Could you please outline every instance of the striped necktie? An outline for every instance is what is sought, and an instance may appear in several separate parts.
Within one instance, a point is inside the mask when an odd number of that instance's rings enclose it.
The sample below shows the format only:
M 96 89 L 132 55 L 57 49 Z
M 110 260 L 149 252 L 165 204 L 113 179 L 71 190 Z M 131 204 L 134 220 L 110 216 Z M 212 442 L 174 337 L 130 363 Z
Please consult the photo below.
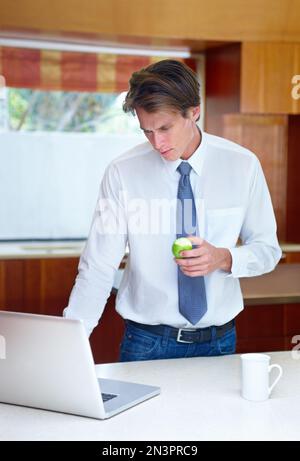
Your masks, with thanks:
M 194 325 L 200 320 L 207 310 L 207 305 L 204 278 L 203 276 L 191 277 L 184 274 L 178 265 L 178 287 L 179 311 L 188 321 Z M 177 169 L 181 176 L 179 181 L 177 199 L 177 238 L 184 237 L 188 235 L 196 235 L 196 226 L 197 222 L 195 202 L 190 180 L 190 172 L 192 168 L 187 162 L 181 162 Z

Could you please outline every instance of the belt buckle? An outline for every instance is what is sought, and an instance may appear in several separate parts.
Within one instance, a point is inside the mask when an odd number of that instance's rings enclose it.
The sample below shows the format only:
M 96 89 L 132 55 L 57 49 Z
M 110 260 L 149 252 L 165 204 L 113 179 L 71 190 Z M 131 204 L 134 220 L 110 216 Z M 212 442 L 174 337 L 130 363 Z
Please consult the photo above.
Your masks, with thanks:
M 177 341 L 178 342 L 182 343 L 186 343 L 190 344 L 194 342 L 195 341 L 186 341 L 181 339 L 182 330 L 183 331 L 193 331 L 191 332 L 195 331 L 192 329 L 188 329 L 180 328 L 179 330 L 178 328 Z

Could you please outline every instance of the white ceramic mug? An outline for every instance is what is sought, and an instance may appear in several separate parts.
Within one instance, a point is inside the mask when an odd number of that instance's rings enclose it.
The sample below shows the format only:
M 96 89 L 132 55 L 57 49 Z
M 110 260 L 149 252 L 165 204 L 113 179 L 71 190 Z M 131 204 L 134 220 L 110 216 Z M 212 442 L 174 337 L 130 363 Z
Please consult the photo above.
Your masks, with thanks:
M 242 397 L 248 400 L 255 401 L 263 401 L 268 399 L 273 389 L 281 377 L 283 372 L 281 366 L 277 364 L 269 365 L 271 357 L 265 354 L 256 353 L 241 354 L 242 370 Z M 279 374 L 271 386 L 269 386 L 269 372 L 275 368 L 279 369 Z

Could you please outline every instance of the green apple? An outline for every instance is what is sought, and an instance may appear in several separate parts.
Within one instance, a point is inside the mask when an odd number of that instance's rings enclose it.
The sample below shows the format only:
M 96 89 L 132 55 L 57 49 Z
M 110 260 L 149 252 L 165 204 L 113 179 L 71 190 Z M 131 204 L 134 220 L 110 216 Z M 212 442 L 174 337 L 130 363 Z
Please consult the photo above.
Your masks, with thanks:
M 178 258 L 182 258 L 184 257 L 180 255 L 180 252 L 184 250 L 191 250 L 192 248 L 193 247 L 191 241 L 187 238 L 183 237 L 175 240 L 172 246 L 172 251 L 175 257 Z

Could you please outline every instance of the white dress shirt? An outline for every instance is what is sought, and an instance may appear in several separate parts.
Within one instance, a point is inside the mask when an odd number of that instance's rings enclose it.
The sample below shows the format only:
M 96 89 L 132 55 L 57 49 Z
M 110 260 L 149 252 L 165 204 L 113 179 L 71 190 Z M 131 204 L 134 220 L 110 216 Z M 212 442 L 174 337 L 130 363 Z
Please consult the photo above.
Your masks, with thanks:
M 205 283 L 208 309 L 206 313 L 194 327 L 180 314 L 178 306 L 177 265 L 170 250 L 176 237 L 176 207 L 177 191 L 180 174 L 175 170 L 182 160 L 167 161 L 147 142 L 137 146 L 114 160 L 107 168 L 101 183 L 98 201 L 88 239 L 79 262 L 79 272 L 71 294 L 68 306 L 63 312 L 66 317 L 83 319 L 88 335 L 97 324 L 110 293 L 116 272 L 128 245 L 129 249 L 128 259 L 116 300 L 116 309 L 123 318 L 146 324 L 164 324 L 182 328 L 198 328 L 223 324 L 234 318 L 243 308 L 243 299 L 238 278 L 255 276 L 272 271 L 280 259 L 281 253 L 276 234 L 276 224 L 271 200 L 263 172 L 258 159 L 252 152 L 228 140 L 202 132 L 201 144 L 188 161 L 192 167 L 190 176 L 196 204 L 198 230 L 197 234 L 216 247 L 228 248 L 232 256 L 232 267 L 231 274 L 218 269 L 205 277 Z

